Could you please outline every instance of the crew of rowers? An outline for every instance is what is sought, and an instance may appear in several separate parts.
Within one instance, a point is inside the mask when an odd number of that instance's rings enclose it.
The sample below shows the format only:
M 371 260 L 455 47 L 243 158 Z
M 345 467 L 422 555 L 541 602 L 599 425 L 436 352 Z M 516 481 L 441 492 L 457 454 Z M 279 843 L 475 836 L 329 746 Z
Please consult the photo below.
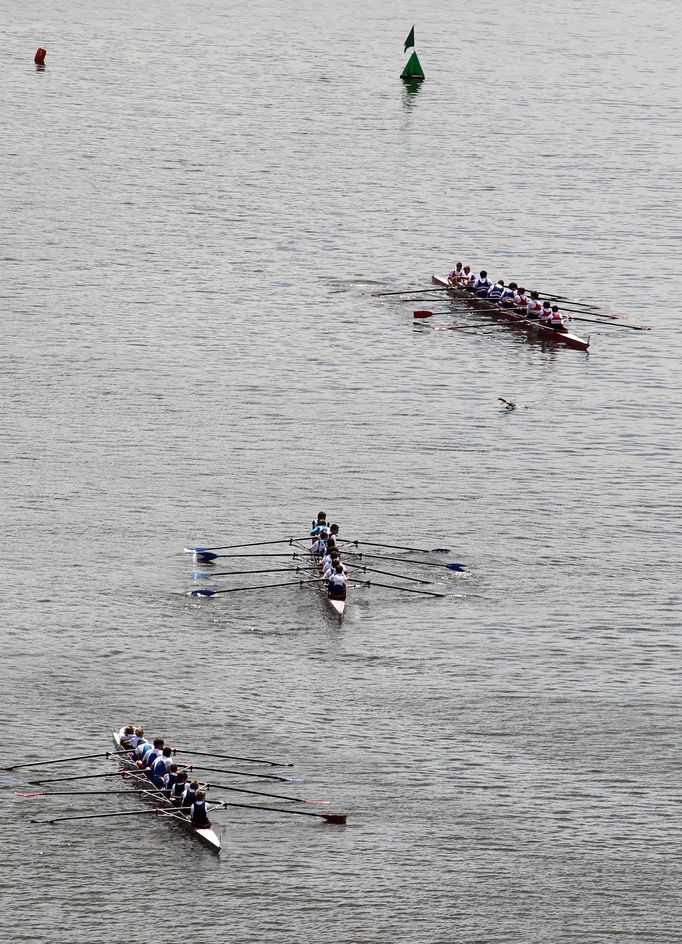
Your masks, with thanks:
M 337 544 L 339 532 L 339 526 L 335 524 L 328 525 L 326 513 L 321 510 L 312 525 L 311 534 L 312 544 L 310 548 L 310 553 L 321 561 L 322 574 L 327 586 L 327 594 L 330 600 L 346 600 L 348 572 L 340 559 L 340 553 Z
M 455 268 L 447 277 L 450 284 L 461 288 L 478 298 L 487 300 L 504 309 L 514 309 L 524 317 L 538 322 L 559 331 L 567 331 L 561 314 L 557 305 L 551 305 L 548 300 L 541 302 L 537 291 L 526 292 L 525 288 L 512 281 L 507 286 L 501 278 L 495 283 L 488 277 L 487 270 L 482 270 L 477 277 L 467 265 L 457 262 Z
M 172 761 L 173 752 L 161 738 L 156 738 L 151 742 L 145 738 L 143 728 L 128 723 L 117 732 L 122 746 L 130 751 L 130 756 L 140 771 L 147 776 L 155 788 L 169 800 L 172 805 L 189 817 L 193 828 L 210 828 L 211 824 L 206 809 L 206 795 L 196 780 L 189 781 L 187 772 Z

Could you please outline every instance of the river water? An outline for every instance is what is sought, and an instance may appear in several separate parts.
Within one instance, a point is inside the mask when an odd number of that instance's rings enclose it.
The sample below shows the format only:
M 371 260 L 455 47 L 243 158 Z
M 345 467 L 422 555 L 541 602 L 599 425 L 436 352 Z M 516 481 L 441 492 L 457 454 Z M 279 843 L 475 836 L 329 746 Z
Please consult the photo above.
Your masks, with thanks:
M 680 784 L 679 491 L 680 381 L 676 302 L 680 281 L 679 4 L 512 2 L 474 10 L 458 0 L 420 4 L 415 35 L 428 80 L 413 93 L 401 85 L 402 43 L 417 13 L 407 3 L 225 7 L 201 0 L 171 7 L 0 2 L 6 24 L 0 111 L 3 354 L 0 460 L 2 474 L 4 762 L 107 751 L 112 729 L 131 719 L 185 748 L 289 759 L 305 785 L 275 784 L 275 792 L 323 799 L 350 816 L 346 827 L 236 808 L 214 814 L 225 844 L 219 860 L 179 831 L 146 816 L 36 826 L 31 817 L 141 809 L 135 798 L 19 798 L 20 772 L 3 774 L 2 940 L 87 944 L 162 935 L 193 942 L 354 944 L 655 943 L 681 940 Z M 448 546 L 467 574 L 410 564 L 409 573 L 433 578 L 443 599 L 358 587 L 340 628 L 317 597 L 299 586 L 191 600 L 185 543 L 230 544 L 301 534 L 322 507 L 347 536 L 425 548 Z M 440 332 L 411 322 L 413 308 L 442 309 L 443 300 L 409 302 L 370 293 L 427 285 L 459 259 L 546 291 L 593 300 L 652 331 L 574 322 L 571 329 L 591 338 L 590 354 L 545 345 L 460 307 L 452 318 L 463 330 Z M 56 776 L 113 770 L 105 757 L 43 769 Z M 49 50 L 44 71 L 31 62 L 38 44 Z M 525 407 L 507 413 L 498 396 Z

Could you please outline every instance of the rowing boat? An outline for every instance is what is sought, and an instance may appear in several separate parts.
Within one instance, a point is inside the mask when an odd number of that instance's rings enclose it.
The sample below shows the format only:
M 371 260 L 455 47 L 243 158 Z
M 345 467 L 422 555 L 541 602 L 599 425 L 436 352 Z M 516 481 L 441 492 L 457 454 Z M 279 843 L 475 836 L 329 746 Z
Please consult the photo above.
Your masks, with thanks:
M 451 285 L 447 279 L 433 275 L 432 283 L 446 289 L 451 296 L 464 301 L 479 310 L 487 313 L 494 317 L 499 317 L 516 324 L 520 327 L 537 334 L 544 339 L 564 344 L 575 349 L 587 351 L 589 347 L 589 339 L 585 339 L 566 331 L 560 331 L 534 320 L 526 318 L 515 309 L 506 309 L 496 305 L 485 299 L 477 298 L 462 288 Z
M 323 593 L 328 605 L 336 617 L 341 621 L 345 611 L 346 601 L 339 599 L 333 599 L 328 596 L 327 583 L 323 578 L 322 559 L 312 555 L 309 547 L 297 542 L 298 546 L 310 556 L 310 564 L 308 570 L 311 575 L 319 585 L 318 589 Z
M 190 830 L 195 837 L 214 852 L 219 854 L 221 846 L 221 839 L 212 828 L 199 829 L 192 827 L 189 816 L 176 810 L 164 794 L 153 787 L 146 775 L 139 771 L 136 765 L 128 755 L 122 754 L 117 758 L 124 769 L 130 773 L 126 779 L 133 781 L 142 792 L 141 795 L 156 806 L 169 811 L 166 815 Z M 117 750 L 124 750 L 117 732 L 112 734 Z

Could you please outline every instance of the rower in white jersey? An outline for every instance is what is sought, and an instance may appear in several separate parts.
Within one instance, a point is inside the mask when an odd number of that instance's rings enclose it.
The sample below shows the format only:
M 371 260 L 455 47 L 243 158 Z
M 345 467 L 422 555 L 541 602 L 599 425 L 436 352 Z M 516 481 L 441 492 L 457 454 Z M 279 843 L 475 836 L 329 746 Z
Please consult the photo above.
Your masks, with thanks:
M 149 750 L 145 750 L 142 757 L 142 761 L 145 770 L 150 777 L 156 759 L 161 755 L 164 747 L 164 740 L 161 738 L 155 738 L 152 745 Z
M 459 285 L 463 278 L 463 265 L 461 261 L 457 261 L 455 267 L 449 275 L 447 280 L 453 285 Z
M 191 807 L 195 800 L 196 794 L 199 789 L 199 785 L 198 781 L 194 780 L 187 784 L 182 796 L 181 805 L 184 808 Z
M 482 298 L 486 296 L 493 285 L 492 280 L 489 279 L 486 269 L 481 271 L 472 284 L 472 291 L 475 296 Z
M 526 294 L 526 291 L 524 287 L 519 287 L 515 297 L 515 307 L 519 309 L 521 314 L 525 316 L 528 308 L 529 300 Z
M 129 744 L 132 749 L 136 749 L 140 744 L 145 743 L 144 730 L 140 725 L 134 729 L 134 733 L 133 737 L 129 739 Z
M 534 320 L 538 319 L 542 310 L 542 305 L 539 299 L 539 293 L 536 291 L 531 291 L 526 314 L 527 318 Z
M 173 806 L 182 806 L 182 799 L 187 788 L 187 783 L 188 775 L 185 770 L 178 772 L 176 781 L 170 789 L 170 799 Z
M 343 570 L 342 564 L 338 563 L 334 572 L 329 578 L 327 586 L 327 594 L 330 599 L 339 600 L 346 600 L 347 577 Z
M 341 561 L 337 553 L 327 557 L 323 562 L 323 577 L 325 580 L 329 580 L 331 576 L 335 573 L 338 566 L 341 566 L 343 573 L 348 576 L 348 570 L 346 567 Z
M 323 558 L 327 552 L 327 539 L 328 533 L 326 530 L 320 532 L 320 534 L 316 541 L 310 546 L 310 553 L 316 557 Z
M 547 324 L 551 323 L 552 312 L 550 302 L 546 300 L 544 303 L 539 315 L 539 319 L 540 323 Z

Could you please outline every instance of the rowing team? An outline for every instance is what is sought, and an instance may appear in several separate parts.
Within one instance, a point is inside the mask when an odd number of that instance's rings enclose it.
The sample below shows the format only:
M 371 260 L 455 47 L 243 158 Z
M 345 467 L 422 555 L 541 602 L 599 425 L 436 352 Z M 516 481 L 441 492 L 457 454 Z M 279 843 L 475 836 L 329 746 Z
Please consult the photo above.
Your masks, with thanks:
M 155 738 L 152 743 L 145 738 L 143 728 L 128 724 L 121 728 L 118 734 L 122 747 L 129 749 L 131 758 L 141 772 L 145 774 L 156 789 L 166 797 L 173 806 L 188 814 L 193 828 L 210 828 L 211 824 L 207 815 L 205 793 L 196 780 L 188 781 L 188 773 L 172 761 L 172 749 L 165 745 L 163 738 Z
M 335 600 L 346 600 L 348 573 L 347 569 L 340 560 L 340 552 L 337 544 L 339 532 L 338 524 L 327 525 L 327 517 L 325 511 L 320 511 L 312 525 L 311 534 L 312 543 L 309 550 L 312 556 L 320 561 L 323 579 L 326 583 L 328 598 Z
M 527 294 L 525 289 L 512 280 L 507 287 L 501 278 L 495 283 L 489 278 L 486 270 L 482 270 L 477 277 L 468 266 L 458 261 L 454 269 L 447 278 L 451 285 L 462 288 L 477 298 L 486 299 L 504 309 L 516 309 L 525 317 L 560 331 L 567 331 L 563 318 L 557 305 L 552 305 L 546 300 L 541 304 L 538 291 L 532 291 Z

